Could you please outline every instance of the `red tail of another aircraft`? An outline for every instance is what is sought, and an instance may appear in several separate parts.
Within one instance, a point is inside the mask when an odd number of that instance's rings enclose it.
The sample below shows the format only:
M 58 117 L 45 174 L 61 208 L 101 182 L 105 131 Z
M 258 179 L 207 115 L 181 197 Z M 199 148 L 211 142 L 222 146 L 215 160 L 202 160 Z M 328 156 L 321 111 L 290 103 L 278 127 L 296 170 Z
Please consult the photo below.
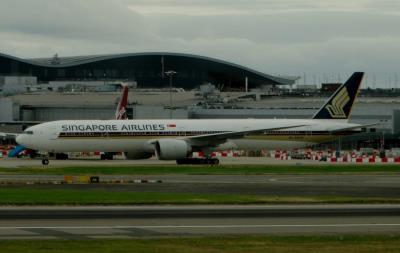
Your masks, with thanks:
M 122 93 L 121 98 L 117 107 L 117 109 L 115 115 L 115 119 L 119 120 L 128 119 L 126 109 L 128 102 L 128 86 L 126 85 L 122 85 Z

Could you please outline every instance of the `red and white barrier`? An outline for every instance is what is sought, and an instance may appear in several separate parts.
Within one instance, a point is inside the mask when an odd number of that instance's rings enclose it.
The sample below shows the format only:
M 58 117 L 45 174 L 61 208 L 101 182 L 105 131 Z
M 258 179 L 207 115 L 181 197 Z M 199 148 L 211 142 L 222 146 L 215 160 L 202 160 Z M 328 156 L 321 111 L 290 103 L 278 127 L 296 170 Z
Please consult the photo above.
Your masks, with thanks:
M 1 149 L 0 151 L 1 157 L 8 157 L 8 155 L 11 150 Z
M 211 157 L 239 157 L 239 151 L 223 151 L 219 152 L 213 152 L 211 153 Z M 204 153 L 202 152 L 193 152 L 192 155 L 192 157 L 197 158 L 201 158 L 205 157 Z
M 365 164 L 384 163 L 400 163 L 400 158 L 386 158 L 388 157 L 381 158 L 376 156 L 362 157 L 354 157 L 356 158 L 349 157 L 343 156 L 345 157 L 334 158 L 336 157 L 328 157 L 326 161 L 334 163 L 338 162 L 343 163 L 349 162 L 356 163 L 362 164 L 361 163 Z
M 240 154 L 236 151 L 223 151 L 219 152 L 213 152 L 211 156 L 214 157 L 238 157 L 239 155 Z
M 329 151 L 312 151 L 308 150 L 304 152 L 306 158 L 312 160 L 320 160 L 325 157 L 327 162 L 334 163 L 363 163 L 367 164 L 382 163 L 400 163 L 400 157 L 392 158 L 389 157 L 381 158 L 377 155 L 377 152 L 375 152 L 371 155 L 358 155 L 356 151 L 349 152 L 343 153 L 338 157 L 336 157 L 336 152 Z M 277 150 L 273 151 L 273 149 L 270 153 L 270 157 L 279 160 L 290 160 L 291 158 L 287 151 Z

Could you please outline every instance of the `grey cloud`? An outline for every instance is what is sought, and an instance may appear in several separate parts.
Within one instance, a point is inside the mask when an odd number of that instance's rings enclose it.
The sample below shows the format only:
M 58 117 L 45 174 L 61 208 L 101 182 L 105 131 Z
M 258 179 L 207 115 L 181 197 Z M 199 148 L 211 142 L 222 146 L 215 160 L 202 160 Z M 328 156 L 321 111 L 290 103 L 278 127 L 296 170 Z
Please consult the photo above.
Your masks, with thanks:
M 177 17 L 173 19 L 167 18 L 154 18 L 154 22 L 159 23 L 160 33 L 165 37 L 180 37 L 186 39 L 193 39 L 201 37 L 208 37 L 212 38 L 217 37 L 244 38 L 260 42 L 272 42 L 289 44 L 293 43 L 306 42 L 321 41 L 339 37 L 366 37 L 389 36 L 398 36 L 397 25 L 400 21 L 400 16 L 395 15 L 369 14 L 358 15 L 354 13 L 347 12 L 343 13 L 339 12 L 314 12 L 312 13 L 278 14 L 270 15 L 236 16 L 228 16 L 223 19 L 219 17 L 209 17 L 205 19 L 201 17 Z
M 55 53 L 63 56 L 72 55 L 154 51 L 171 51 L 198 54 L 223 59 L 247 66 L 268 73 L 300 74 L 304 72 L 336 72 L 347 73 L 357 70 L 363 70 L 373 72 L 398 72 L 397 68 L 400 49 L 400 31 L 396 28 L 400 21 L 400 16 L 394 10 L 399 9 L 397 1 L 383 0 L 379 1 L 359 0 L 352 1 L 278 0 L 269 1 L 259 0 L 248 1 L 232 0 L 196 0 L 192 1 L 176 0 L 169 1 L 153 0 L 115 0 L 111 1 L 105 0 L 2 0 L 0 12 L 0 50 L 4 53 L 25 57 L 48 57 Z M 128 9 L 131 5 L 142 6 L 181 6 L 223 9 L 245 10 L 244 14 L 199 16 L 185 15 L 144 15 L 138 10 Z
M 10 31 L 43 35 L 48 36 L 86 38 L 110 37 L 118 35 L 132 35 L 138 32 L 142 32 L 141 28 L 145 26 L 145 23 L 140 16 L 129 10 L 117 1 L 93 0 L 80 1 L 76 0 L 63 1 L 59 0 L 39 0 L 35 1 L 23 0 L 3 0 L 1 4 L 7 8 L 0 8 L 0 29 L 4 31 Z

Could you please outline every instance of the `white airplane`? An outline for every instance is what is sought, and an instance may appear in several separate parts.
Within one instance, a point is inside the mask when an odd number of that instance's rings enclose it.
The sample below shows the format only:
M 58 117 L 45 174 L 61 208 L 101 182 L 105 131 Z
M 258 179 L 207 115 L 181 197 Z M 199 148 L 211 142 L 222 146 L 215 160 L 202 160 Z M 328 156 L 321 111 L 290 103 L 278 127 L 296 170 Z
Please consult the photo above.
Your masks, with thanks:
M 230 149 L 244 150 L 271 149 L 285 149 L 306 147 L 318 143 L 330 141 L 340 136 L 352 134 L 361 131 L 366 125 L 347 123 L 364 73 L 356 72 L 338 89 L 311 119 L 230 119 L 156 120 L 67 120 L 48 122 L 30 127 L 16 137 L 16 142 L 28 148 L 45 152 L 92 152 L 100 150 L 106 152 L 125 152 L 127 159 L 148 159 L 154 154 L 159 160 L 176 160 L 178 164 L 187 163 L 197 163 L 218 164 L 218 160 L 210 157 L 211 152 Z M 206 157 L 202 159 L 190 157 L 193 151 L 202 151 Z M 48 160 L 45 156 L 41 163 L 48 164 Z

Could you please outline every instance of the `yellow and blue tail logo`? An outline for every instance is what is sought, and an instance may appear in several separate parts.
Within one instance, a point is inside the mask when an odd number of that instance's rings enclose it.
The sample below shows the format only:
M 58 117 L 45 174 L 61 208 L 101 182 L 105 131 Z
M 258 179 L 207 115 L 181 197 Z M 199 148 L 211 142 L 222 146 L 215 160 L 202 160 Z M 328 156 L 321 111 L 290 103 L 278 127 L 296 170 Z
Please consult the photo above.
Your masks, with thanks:
M 352 108 L 360 86 L 364 73 L 362 72 L 355 72 L 343 85 L 339 87 L 336 91 L 314 116 L 313 119 L 348 119 L 350 116 Z
M 346 87 L 343 87 L 339 92 L 337 96 L 333 98 L 332 103 L 325 106 L 332 118 L 347 118 L 347 116 L 344 110 L 345 105 L 350 101 L 350 98 L 348 93 Z

